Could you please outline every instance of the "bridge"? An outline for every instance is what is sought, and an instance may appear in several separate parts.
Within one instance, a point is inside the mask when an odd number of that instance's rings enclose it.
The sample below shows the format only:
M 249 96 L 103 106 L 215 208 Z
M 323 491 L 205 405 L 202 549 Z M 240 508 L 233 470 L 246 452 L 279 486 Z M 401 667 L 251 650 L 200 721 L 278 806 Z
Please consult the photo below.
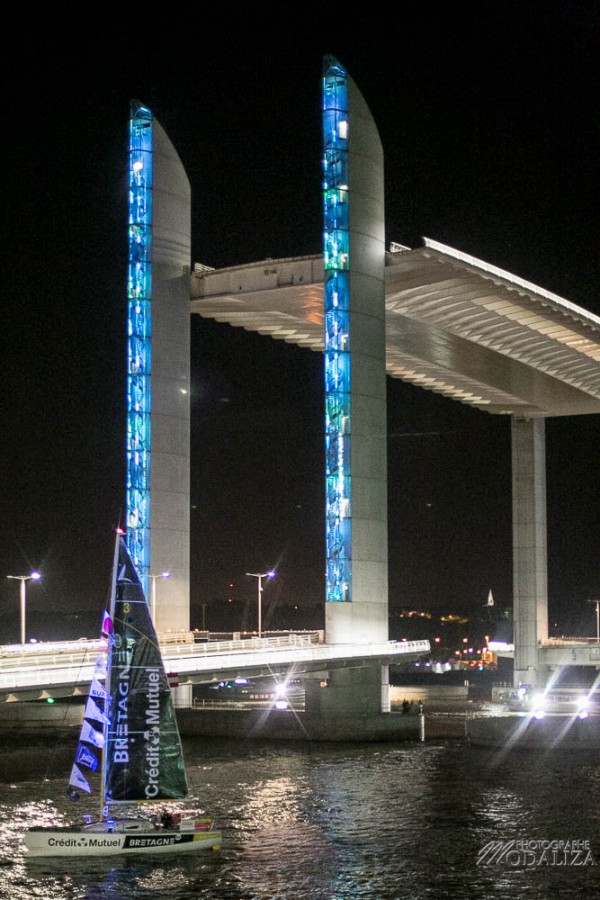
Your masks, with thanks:
M 343 82 L 344 106 L 328 107 L 323 122 L 335 139 L 324 150 L 330 168 L 323 254 L 268 260 L 217 270 L 196 263 L 187 287 L 180 277 L 191 265 L 191 188 L 177 152 L 158 122 L 153 121 L 154 184 L 139 178 L 146 149 L 137 141 L 153 119 L 149 110 L 137 104 L 132 120 L 130 191 L 136 236 L 152 234 L 152 255 L 130 237 L 130 348 L 127 395 L 144 397 L 127 411 L 133 451 L 127 519 L 134 522 L 146 570 L 169 568 L 172 576 L 156 609 L 157 627 L 186 627 L 189 620 L 189 371 L 190 313 L 326 354 L 327 442 L 331 471 L 326 487 L 328 599 L 324 605 L 328 644 L 297 637 L 283 645 L 209 642 L 206 647 L 173 644 L 165 647 L 166 663 L 174 678 L 187 685 L 243 673 L 332 671 L 330 699 L 322 705 L 323 718 L 338 712 L 355 718 L 358 700 L 368 699 L 374 717 L 381 709 L 382 666 L 429 652 L 429 643 L 397 644 L 386 641 L 388 620 L 385 378 L 397 378 L 485 412 L 506 417 L 511 429 L 513 514 L 514 682 L 541 683 L 547 679 L 551 662 L 539 650 L 548 637 L 546 520 L 545 418 L 600 413 L 600 318 L 560 297 L 460 251 L 426 238 L 417 250 L 395 245 L 385 252 L 383 150 L 372 115 L 353 81 L 337 62 L 328 68 L 326 98 L 333 98 Z M 91 678 L 98 646 L 63 652 L 50 647 L 0 656 L 0 701 L 77 694 Z M 149 420 L 152 395 L 152 442 L 161 449 L 146 468 L 135 460 L 151 457 Z M 154 526 L 138 499 L 151 494 Z M 346 144 L 349 120 L 353 135 L 351 153 Z M 154 204 L 146 203 L 146 190 L 153 190 Z M 152 358 L 152 391 L 146 388 Z M 145 547 L 144 529 L 151 535 L 151 547 Z M 151 296 L 152 320 L 144 305 Z M 332 131 L 330 115 L 340 116 Z
M 430 641 L 396 642 L 392 641 L 368 644 L 333 645 L 324 643 L 322 631 L 262 637 L 233 638 L 229 640 L 172 642 L 168 639 L 160 642 L 163 658 L 172 686 L 212 683 L 241 676 L 247 677 L 301 675 L 343 668 L 360 668 L 368 666 L 404 664 L 430 652 Z M 0 650 L 0 704 L 87 695 L 99 656 L 106 652 L 106 640 L 89 640 L 3 646 Z
M 422 248 L 411 249 L 395 244 L 385 257 L 385 374 L 490 414 L 505 417 L 510 430 L 512 450 L 514 644 L 495 653 L 513 660 L 514 683 L 545 684 L 556 666 L 600 664 L 599 647 L 561 646 L 549 639 L 548 617 L 545 426 L 546 418 L 600 414 L 600 318 L 570 302 L 497 267 L 426 237 Z M 325 273 L 322 255 L 267 260 L 214 271 L 198 265 L 192 275 L 191 313 L 320 352 L 324 350 L 323 296 Z
M 600 639 L 588 637 L 565 637 L 561 638 L 548 638 L 538 643 L 537 652 L 541 664 L 549 671 L 564 667 L 575 666 L 594 667 L 600 670 Z M 514 660 L 515 656 L 515 649 L 514 644 L 500 641 L 489 641 L 488 647 L 497 657 Z

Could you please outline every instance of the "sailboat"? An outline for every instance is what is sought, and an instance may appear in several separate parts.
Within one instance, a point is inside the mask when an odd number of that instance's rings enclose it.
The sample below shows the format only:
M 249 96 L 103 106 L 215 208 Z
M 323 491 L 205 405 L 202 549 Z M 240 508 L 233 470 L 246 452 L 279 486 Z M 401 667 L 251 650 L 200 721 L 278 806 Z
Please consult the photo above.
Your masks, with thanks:
M 90 782 L 99 782 L 99 813 L 83 815 L 78 825 L 31 827 L 24 834 L 25 849 L 30 857 L 65 856 L 69 857 L 181 853 L 220 848 L 221 832 L 214 830 L 212 819 L 173 810 L 173 804 L 186 799 L 188 788 L 181 742 L 169 685 L 153 622 L 140 579 L 129 554 L 123 534 L 119 532 L 116 540 L 109 610 L 105 614 L 102 630 L 107 642 L 106 662 L 99 658 L 89 692 L 79 740 L 67 791 L 68 796 L 75 801 L 81 799 L 81 793 L 93 794 L 94 789 Z M 153 813 L 160 804 L 163 809 Z

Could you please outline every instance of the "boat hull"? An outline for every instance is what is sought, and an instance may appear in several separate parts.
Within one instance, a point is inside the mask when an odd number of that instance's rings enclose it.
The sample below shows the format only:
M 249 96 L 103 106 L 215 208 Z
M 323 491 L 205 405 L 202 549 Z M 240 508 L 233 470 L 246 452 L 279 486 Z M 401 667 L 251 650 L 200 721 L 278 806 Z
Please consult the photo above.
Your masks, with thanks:
M 221 833 L 217 831 L 200 832 L 190 831 L 160 831 L 151 829 L 134 833 L 104 832 L 94 832 L 79 828 L 31 828 L 25 834 L 24 839 L 28 858 L 101 856 L 151 854 L 176 854 L 220 849 L 221 841 Z

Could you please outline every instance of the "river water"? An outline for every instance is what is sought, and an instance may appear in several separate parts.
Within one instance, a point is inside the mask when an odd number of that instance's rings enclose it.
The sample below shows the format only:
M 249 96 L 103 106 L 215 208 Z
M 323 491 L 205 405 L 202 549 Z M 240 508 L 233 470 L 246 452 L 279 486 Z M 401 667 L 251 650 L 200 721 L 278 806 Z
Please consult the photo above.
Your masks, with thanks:
M 0 900 L 139 900 L 143 898 L 238 900 L 451 900 L 494 897 L 513 900 L 600 897 L 600 753 L 522 750 L 501 754 L 453 740 L 375 744 L 289 744 L 198 739 L 184 739 L 190 787 L 224 833 L 222 850 L 177 858 L 25 861 L 20 835 L 26 826 L 79 815 L 80 810 L 66 798 L 65 788 L 76 738 L 41 736 L 33 740 L 14 736 L 0 739 Z

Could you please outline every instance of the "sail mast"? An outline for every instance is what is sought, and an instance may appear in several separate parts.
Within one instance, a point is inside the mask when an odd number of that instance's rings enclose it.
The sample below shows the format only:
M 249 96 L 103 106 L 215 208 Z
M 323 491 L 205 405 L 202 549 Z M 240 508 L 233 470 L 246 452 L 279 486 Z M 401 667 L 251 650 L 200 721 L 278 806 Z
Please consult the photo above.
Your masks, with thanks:
M 102 758 L 100 788 L 100 815 L 101 821 L 104 817 L 104 813 L 106 788 L 106 768 L 108 737 L 108 725 L 109 725 L 107 713 L 109 704 L 107 699 L 105 706 L 105 713 L 103 727 L 103 732 L 104 738 L 102 750 Z M 122 532 L 121 528 L 117 528 L 116 532 L 109 605 L 108 611 L 111 622 L 114 618 L 116 598 L 116 591 L 119 557 L 119 549 Z M 105 688 L 107 692 L 110 680 L 110 674 L 112 651 L 112 644 L 111 635 L 107 638 L 108 642 L 106 674 L 105 679 Z

